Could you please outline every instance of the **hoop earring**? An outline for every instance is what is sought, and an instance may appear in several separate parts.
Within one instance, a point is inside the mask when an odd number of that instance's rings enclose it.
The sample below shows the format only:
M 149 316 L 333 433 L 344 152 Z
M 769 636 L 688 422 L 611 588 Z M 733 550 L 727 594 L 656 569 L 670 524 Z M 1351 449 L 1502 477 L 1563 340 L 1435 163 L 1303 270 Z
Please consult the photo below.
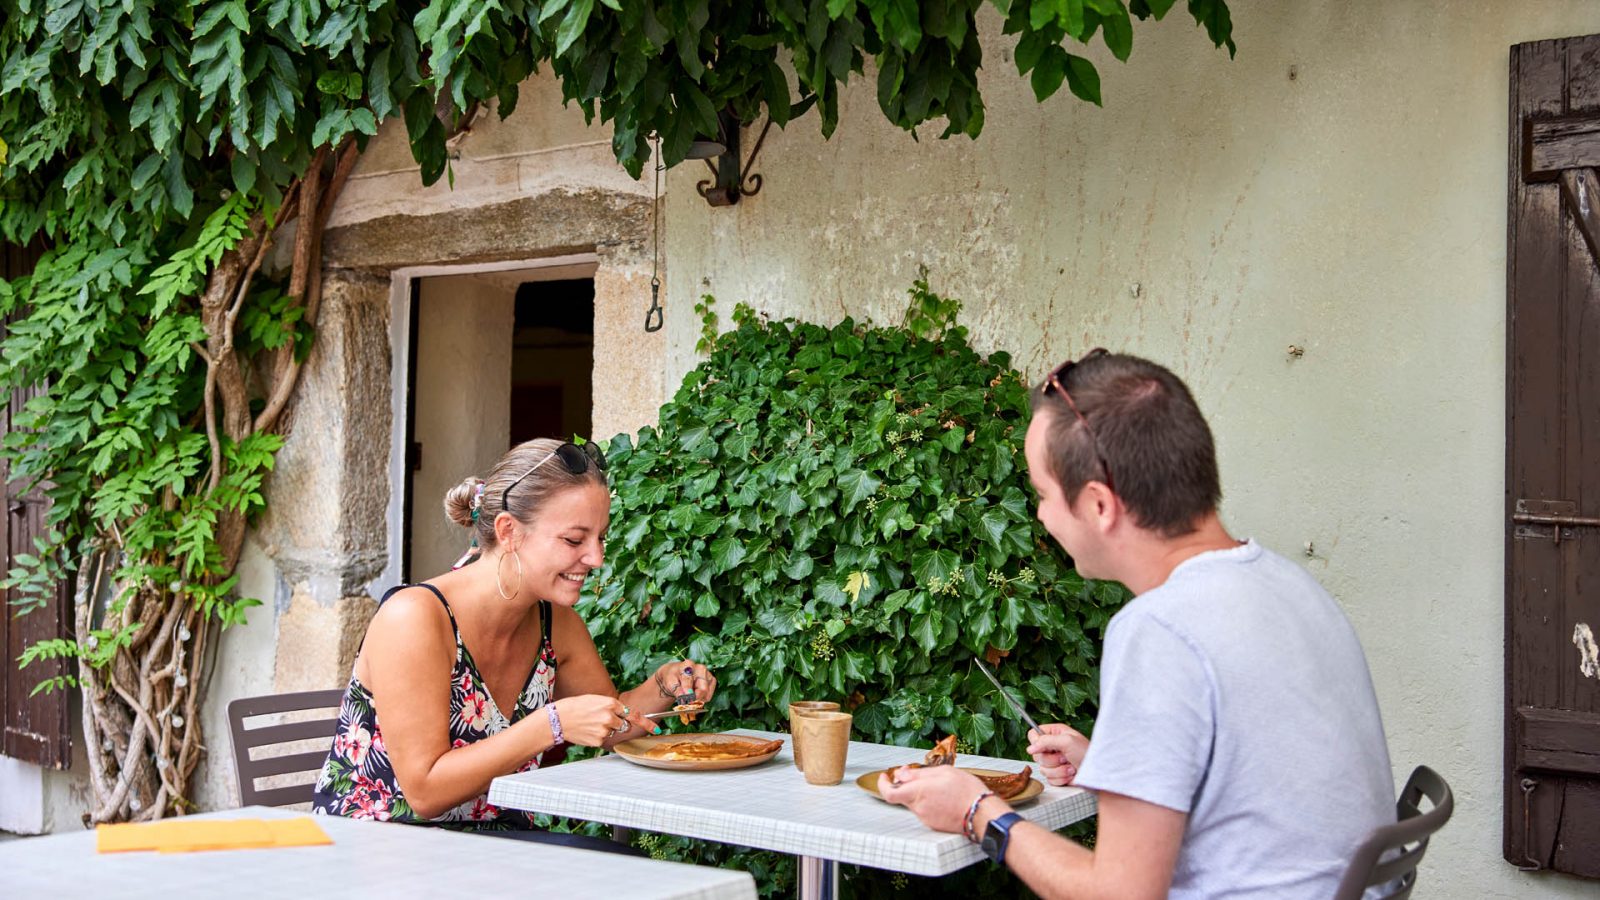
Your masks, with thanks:
M 514 599 L 520 592 L 523 575 L 521 560 L 514 552 L 502 552 L 496 567 L 496 583 L 497 591 L 503 599 L 509 601 Z M 507 556 L 516 560 L 516 590 L 508 595 L 504 590 L 501 575 L 501 565 Z

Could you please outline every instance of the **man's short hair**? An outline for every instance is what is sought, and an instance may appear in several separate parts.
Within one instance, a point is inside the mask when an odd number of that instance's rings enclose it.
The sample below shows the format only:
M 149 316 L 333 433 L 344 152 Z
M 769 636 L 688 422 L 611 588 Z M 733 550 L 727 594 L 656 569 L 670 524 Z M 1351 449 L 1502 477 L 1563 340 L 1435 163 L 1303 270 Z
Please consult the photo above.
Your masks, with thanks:
M 1187 386 L 1168 369 L 1137 356 L 1104 353 L 1090 356 L 1056 376 L 1057 386 L 1048 377 L 1031 394 L 1034 414 L 1048 408 L 1053 416 L 1046 435 L 1049 466 L 1070 504 L 1088 481 L 1107 483 L 1126 506 L 1138 526 L 1171 538 L 1194 532 L 1200 519 L 1219 505 L 1221 493 L 1213 436 Z M 1067 390 L 1072 406 L 1061 396 L 1058 387 Z

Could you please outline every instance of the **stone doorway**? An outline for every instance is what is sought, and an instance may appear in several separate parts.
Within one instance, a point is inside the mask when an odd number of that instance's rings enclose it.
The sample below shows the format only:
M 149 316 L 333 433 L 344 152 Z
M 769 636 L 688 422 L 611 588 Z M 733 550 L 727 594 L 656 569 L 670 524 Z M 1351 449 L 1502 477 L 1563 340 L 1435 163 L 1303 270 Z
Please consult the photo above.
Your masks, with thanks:
M 588 438 L 593 416 L 595 259 L 586 253 L 522 268 L 437 274 L 410 279 L 406 417 L 407 433 L 402 443 L 408 460 L 402 499 L 402 578 L 410 582 L 443 573 L 462 555 L 466 539 L 460 528 L 446 519 L 439 506 L 445 494 L 465 477 L 485 474 L 509 447 L 535 437 Z

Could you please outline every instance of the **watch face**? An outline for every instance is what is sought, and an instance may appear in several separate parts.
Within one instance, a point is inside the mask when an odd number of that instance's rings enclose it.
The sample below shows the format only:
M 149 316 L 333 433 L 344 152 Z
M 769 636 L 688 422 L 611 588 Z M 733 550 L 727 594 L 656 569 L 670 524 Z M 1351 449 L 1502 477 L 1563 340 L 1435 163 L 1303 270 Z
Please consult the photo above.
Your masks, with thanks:
M 990 860 L 997 862 L 1002 862 L 1009 836 L 1009 828 L 1022 817 L 1014 812 L 1007 812 L 989 822 L 980 841 L 980 848 Z
M 989 859 L 998 862 L 1005 842 L 1006 833 L 992 820 L 986 828 L 980 842 L 980 848 Z
M 990 824 L 980 842 L 980 847 L 986 856 L 993 861 L 998 861 L 1003 836 Z

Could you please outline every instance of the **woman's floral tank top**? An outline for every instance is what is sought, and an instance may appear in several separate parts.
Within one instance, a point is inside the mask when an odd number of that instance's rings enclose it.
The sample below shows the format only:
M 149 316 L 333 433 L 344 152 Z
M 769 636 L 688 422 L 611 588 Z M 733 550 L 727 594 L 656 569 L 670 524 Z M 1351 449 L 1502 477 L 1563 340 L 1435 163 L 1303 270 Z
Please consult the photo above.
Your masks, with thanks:
M 353 672 L 341 706 L 338 729 L 313 791 L 313 813 L 461 828 L 502 830 L 535 828 L 531 814 L 490 806 L 485 795 L 469 800 L 433 819 L 417 817 L 403 795 L 388 757 L 373 696 Z M 545 705 L 551 698 L 556 671 L 556 659 L 550 636 L 550 603 L 540 601 L 542 632 L 540 655 L 509 717 L 499 710 L 463 641 L 448 602 L 434 586 L 425 584 L 397 586 L 386 593 L 380 603 L 404 587 L 422 587 L 432 592 L 445 607 L 455 640 L 449 730 L 452 748 L 460 748 L 498 733 Z M 527 771 L 540 765 L 536 756 L 517 771 Z

